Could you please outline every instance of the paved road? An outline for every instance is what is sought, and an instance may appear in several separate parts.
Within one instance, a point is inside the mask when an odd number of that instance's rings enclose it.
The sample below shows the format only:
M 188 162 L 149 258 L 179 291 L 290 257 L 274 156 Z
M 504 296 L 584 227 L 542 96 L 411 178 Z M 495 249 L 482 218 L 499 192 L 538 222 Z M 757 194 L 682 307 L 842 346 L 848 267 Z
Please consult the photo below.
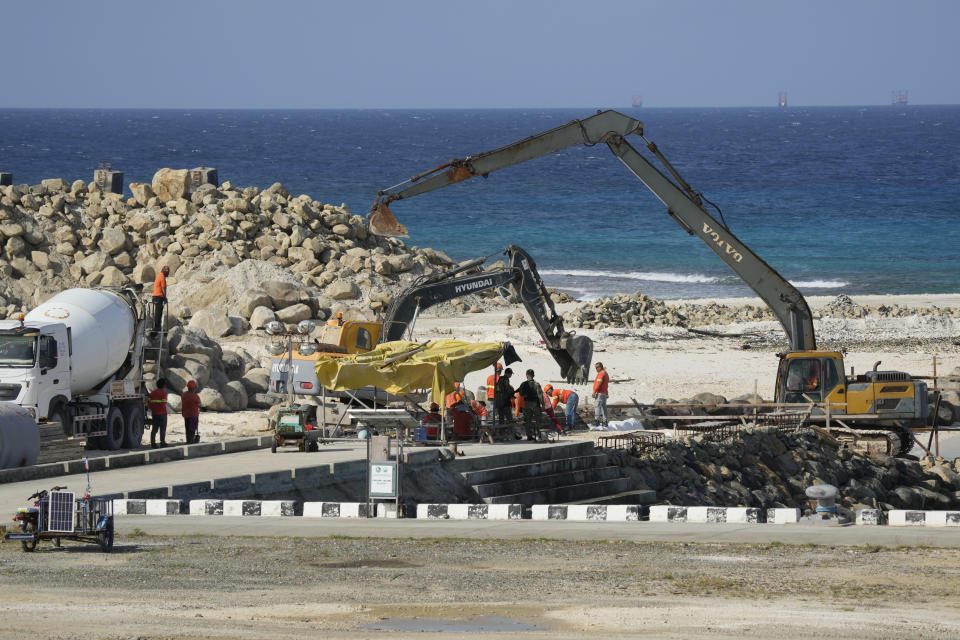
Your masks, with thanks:
M 180 516 L 117 516 L 118 544 L 122 544 L 123 537 L 138 529 L 149 534 L 164 535 L 257 536 L 270 537 L 322 537 L 335 536 L 409 538 L 483 538 L 500 539 L 537 538 L 595 540 L 667 541 L 697 543 L 762 543 L 779 542 L 787 544 L 912 546 L 960 547 L 960 528 L 939 528 L 871 526 L 825 527 L 805 525 L 754 525 L 678 523 L 457 520 L 324 519 L 296 517 L 281 517 Z

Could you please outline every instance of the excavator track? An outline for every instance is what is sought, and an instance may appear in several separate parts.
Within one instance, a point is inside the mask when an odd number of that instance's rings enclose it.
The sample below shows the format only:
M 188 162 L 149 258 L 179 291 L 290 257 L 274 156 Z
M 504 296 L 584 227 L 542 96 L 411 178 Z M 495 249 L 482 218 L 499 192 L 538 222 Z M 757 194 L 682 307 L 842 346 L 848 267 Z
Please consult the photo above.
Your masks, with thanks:
M 907 427 L 869 428 L 855 428 L 832 426 L 827 430 L 830 434 L 847 447 L 858 452 L 868 454 L 878 454 L 894 456 L 906 456 L 913 448 L 914 443 L 912 433 Z

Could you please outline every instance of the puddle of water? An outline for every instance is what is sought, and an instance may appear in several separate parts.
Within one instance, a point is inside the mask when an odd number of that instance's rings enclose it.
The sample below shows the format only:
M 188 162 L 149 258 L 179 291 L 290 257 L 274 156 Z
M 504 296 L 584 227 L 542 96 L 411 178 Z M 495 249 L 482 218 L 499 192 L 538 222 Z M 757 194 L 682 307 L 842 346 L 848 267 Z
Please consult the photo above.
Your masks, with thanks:
M 499 616 L 481 616 L 468 620 L 450 620 L 434 618 L 390 618 L 361 626 L 360 628 L 374 630 L 420 632 L 492 632 L 515 631 L 530 631 L 547 630 L 542 627 L 505 617 Z

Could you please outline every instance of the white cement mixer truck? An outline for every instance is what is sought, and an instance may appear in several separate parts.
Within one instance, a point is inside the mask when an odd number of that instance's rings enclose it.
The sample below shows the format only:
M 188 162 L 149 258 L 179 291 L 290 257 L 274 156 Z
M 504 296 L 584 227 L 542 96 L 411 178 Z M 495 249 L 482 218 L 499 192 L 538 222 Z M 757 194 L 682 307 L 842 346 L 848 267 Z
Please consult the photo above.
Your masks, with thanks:
M 134 290 L 82 289 L 77 288 L 59 293 L 18 320 L 0 321 L 0 400 L 13 402 L 30 411 L 38 422 L 60 421 L 66 435 L 88 437 L 99 448 L 110 450 L 140 446 L 144 428 L 146 390 L 143 380 L 149 310 Z

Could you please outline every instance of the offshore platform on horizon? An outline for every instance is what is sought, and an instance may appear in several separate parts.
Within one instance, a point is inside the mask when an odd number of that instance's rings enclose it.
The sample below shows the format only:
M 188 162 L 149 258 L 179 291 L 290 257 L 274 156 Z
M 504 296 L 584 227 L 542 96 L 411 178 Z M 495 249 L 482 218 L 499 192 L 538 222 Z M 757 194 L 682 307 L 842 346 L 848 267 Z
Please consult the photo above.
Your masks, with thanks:
M 893 90 L 891 93 L 891 105 L 908 105 L 908 90 Z

